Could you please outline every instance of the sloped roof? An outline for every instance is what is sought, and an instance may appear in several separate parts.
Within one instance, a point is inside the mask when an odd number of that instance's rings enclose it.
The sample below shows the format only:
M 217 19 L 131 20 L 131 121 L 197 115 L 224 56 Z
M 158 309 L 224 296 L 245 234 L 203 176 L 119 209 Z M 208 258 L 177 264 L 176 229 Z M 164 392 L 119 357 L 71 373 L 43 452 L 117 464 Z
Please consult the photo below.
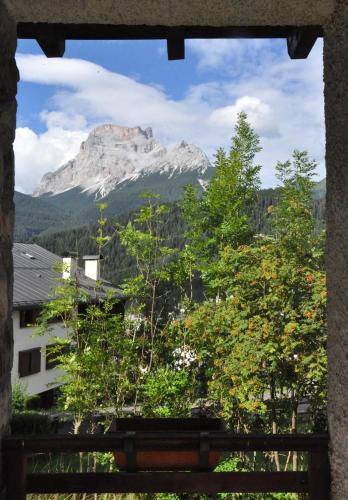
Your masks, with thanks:
M 43 304 L 51 297 L 53 288 L 57 286 L 57 279 L 61 274 L 54 270 L 55 266 L 62 263 L 62 258 L 36 244 L 20 243 L 13 243 L 14 277 L 13 308 L 16 309 Z M 83 269 L 78 268 L 77 273 L 77 278 L 80 285 L 83 289 L 93 297 L 95 292 L 96 282 L 92 279 L 85 276 Z M 122 291 L 107 281 L 101 279 L 103 291 L 112 290 L 115 292 L 117 298 L 122 299 L 126 298 Z

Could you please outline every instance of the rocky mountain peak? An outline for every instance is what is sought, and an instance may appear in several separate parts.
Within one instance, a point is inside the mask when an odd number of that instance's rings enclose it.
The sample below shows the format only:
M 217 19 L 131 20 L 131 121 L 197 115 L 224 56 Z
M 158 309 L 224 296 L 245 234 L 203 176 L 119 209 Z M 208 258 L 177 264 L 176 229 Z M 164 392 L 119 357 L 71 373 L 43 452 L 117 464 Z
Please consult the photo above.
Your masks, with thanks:
M 105 138 L 107 135 L 117 140 L 124 141 L 128 141 L 133 139 L 138 136 L 142 137 L 146 139 L 151 139 L 153 136 L 152 129 L 153 128 L 149 127 L 144 130 L 140 126 L 132 127 L 125 127 L 117 125 L 111 124 L 106 124 L 95 127 L 91 132 L 87 140 L 91 140 L 96 137 L 100 137 Z
M 103 197 L 122 183 L 126 181 L 133 181 L 142 176 L 154 173 L 165 173 L 171 177 L 184 171 L 191 171 L 204 172 L 210 165 L 209 161 L 204 152 L 196 146 L 183 141 L 168 150 L 155 139 L 151 127 L 144 129 L 138 126 L 134 127 L 127 127 L 111 124 L 104 124 L 93 129 L 86 140 L 81 145 L 80 150 L 76 157 L 68 162 L 57 170 L 44 175 L 38 187 L 32 195 L 39 196 L 45 193 L 56 194 L 78 187 L 83 191 Z

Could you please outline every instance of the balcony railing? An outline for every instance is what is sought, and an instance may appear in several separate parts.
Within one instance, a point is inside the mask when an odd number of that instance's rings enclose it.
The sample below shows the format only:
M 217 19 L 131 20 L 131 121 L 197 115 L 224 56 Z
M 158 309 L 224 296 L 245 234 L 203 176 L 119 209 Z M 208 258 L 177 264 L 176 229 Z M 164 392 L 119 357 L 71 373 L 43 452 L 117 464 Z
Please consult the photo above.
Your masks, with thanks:
M 220 431 L 204 433 L 204 438 L 202 442 L 202 433 L 185 431 L 168 433 L 164 432 L 143 431 L 134 433 L 121 432 L 105 435 L 66 435 L 9 437 L 4 439 L 3 445 L 7 470 L 7 490 L 8 500 L 23 500 L 27 493 L 43 494 L 48 493 L 188 493 L 214 494 L 220 492 L 258 493 L 284 492 L 307 493 L 310 500 L 329 500 L 330 478 L 328 456 L 328 435 L 239 435 Z M 204 471 L 190 472 L 136 472 L 135 451 L 160 451 L 169 450 L 196 450 L 203 455 L 214 450 L 223 452 L 282 451 L 308 452 L 308 470 L 304 472 L 208 472 Z M 27 456 L 38 453 L 95 452 L 122 451 L 129 457 L 129 468 L 127 472 L 104 473 L 98 472 L 72 473 L 27 473 Z

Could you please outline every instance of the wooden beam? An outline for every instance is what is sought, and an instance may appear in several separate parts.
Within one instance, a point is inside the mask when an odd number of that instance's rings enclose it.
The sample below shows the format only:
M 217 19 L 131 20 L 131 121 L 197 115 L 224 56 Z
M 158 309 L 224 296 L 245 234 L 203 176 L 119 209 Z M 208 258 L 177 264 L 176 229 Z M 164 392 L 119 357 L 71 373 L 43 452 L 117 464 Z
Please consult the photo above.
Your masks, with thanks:
M 60 38 L 48 37 L 42 38 L 36 38 L 38 43 L 45 55 L 49 58 L 59 57 L 63 57 L 65 50 L 65 39 Z
M 291 36 L 294 30 L 294 26 L 225 26 L 221 27 L 207 26 L 167 26 L 131 25 L 91 24 L 61 24 L 39 23 L 23 23 L 19 22 L 17 26 L 17 30 L 18 38 L 25 39 L 43 39 L 52 37 L 52 32 L 56 38 L 67 40 L 147 40 L 175 38 L 194 39 L 206 38 L 210 39 L 217 38 L 287 38 Z M 316 33 L 318 37 L 323 36 L 323 30 L 321 26 L 315 26 L 311 27 Z
M 6 456 L 6 460 L 4 460 L 4 465 L 6 469 L 6 484 L 7 494 L 6 498 L 11 499 L 22 500 L 26 500 L 26 495 L 27 467 L 27 457 L 24 452 L 20 449 L 12 449 L 7 452 Z
M 209 435 L 210 447 L 215 450 L 228 451 L 317 451 L 324 450 L 327 454 L 328 440 L 328 435 L 324 434 L 315 435 L 311 434 L 270 435 L 253 434 L 239 435 L 230 432 L 220 431 L 211 431 Z M 3 439 L 4 451 L 13 449 L 27 453 L 54 452 L 103 451 L 108 451 L 112 450 L 123 451 L 126 432 L 118 431 L 102 435 L 36 435 L 7 437 Z M 134 442 L 137 450 L 185 450 L 199 449 L 200 441 L 200 433 L 187 431 L 179 432 L 161 432 L 139 431 L 134 434 Z
M 180 37 L 171 37 L 167 39 L 167 48 L 168 60 L 180 60 L 185 59 L 185 42 L 184 38 Z
M 126 473 L 120 472 L 116 473 L 67 473 L 57 474 L 53 473 L 31 474 L 27 475 L 27 493 L 162 493 L 160 492 L 214 494 L 222 492 L 255 493 L 286 492 L 303 493 L 308 492 L 308 474 L 304 472 L 225 472 L 217 473 L 213 472 L 203 473 L 177 472 L 148 472 Z
M 301 27 L 293 28 L 292 33 L 288 36 L 287 40 L 288 52 L 291 59 L 303 59 L 307 58 L 316 41 L 318 37 L 318 30 L 314 27 L 308 26 L 310 27 Z

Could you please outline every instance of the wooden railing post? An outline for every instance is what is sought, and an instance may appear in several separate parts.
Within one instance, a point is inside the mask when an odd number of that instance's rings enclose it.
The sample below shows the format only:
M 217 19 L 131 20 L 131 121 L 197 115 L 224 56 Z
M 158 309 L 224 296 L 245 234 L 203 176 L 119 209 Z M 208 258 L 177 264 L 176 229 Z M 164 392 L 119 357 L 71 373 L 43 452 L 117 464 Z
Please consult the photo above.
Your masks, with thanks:
M 330 471 L 328 453 L 327 449 L 322 450 L 314 451 L 309 452 L 308 465 L 309 493 L 309 500 L 330 500 Z
M 25 500 L 26 498 L 27 467 L 27 457 L 23 450 L 19 448 L 11 448 L 6 451 L 5 457 L 7 473 L 6 484 L 6 500 Z

